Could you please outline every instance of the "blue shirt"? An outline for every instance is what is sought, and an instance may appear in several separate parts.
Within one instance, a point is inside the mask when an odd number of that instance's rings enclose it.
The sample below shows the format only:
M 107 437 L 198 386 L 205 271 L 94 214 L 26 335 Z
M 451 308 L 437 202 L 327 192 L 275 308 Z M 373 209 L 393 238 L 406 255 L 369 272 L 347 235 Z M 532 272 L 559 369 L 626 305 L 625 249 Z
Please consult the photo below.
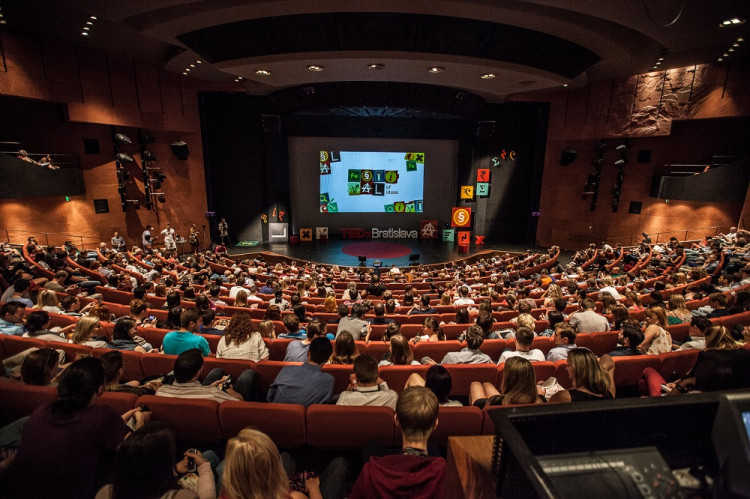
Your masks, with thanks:
M 21 336 L 24 332 L 24 328 L 23 325 L 16 324 L 0 319 L 0 334 Z
M 178 355 L 188 350 L 196 348 L 201 350 L 203 356 L 207 356 L 211 353 L 208 341 L 203 337 L 190 332 L 180 331 L 172 331 L 164 336 L 162 347 L 165 354 Z
M 325 404 L 330 402 L 333 393 L 334 379 L 332 375 L 322 372 L 319 365 L 308 363 L 300 365 L 285 366 L 279 373 L 270 388 L 267 397 L 268 402 L 280 403 L 299 404 L 307 407 L 313 404 Z
M 304 345 L 303 341 L 295 341 L 290 343 L 287 347 L 284 362 L 306 362 L 309 349 L 309 343 Z

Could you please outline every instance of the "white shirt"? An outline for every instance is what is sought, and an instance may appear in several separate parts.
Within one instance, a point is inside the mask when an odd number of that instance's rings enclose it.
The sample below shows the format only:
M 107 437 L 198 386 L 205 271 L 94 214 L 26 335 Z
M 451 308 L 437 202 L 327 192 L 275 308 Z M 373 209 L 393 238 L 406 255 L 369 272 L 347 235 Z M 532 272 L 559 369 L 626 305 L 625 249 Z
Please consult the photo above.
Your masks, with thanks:
M 239 345 L 234 342 L 228 347 L 226 338 L 222 337 L 219 341 L 216 353 L 216 358 L 224 358 L 250 360 L 256 362 L 268 358 L 269 352 L 259 332 L 254 332 L 247 341 Z
M 621 296 L 617 290 L 612 286 L 608 286 L 601 288 L 598 293 L 598 297 L 601 301 L 602 296 L 604 292 L 607 292 L 613 296 L 611 297 L 615 298 L 615 300 L 619 301 L 621 300 Z
M 453 305 L 463 306 L 461 305 L 471 305 L 475 304 L 474 300 L 470 298 L 466 297 L 462 298 L 457 298 L 453 303 Z
M 368 387 L 358 387 L 352 391 L 343 391 L 340 395 L 336 405 L 363 406 L 384 406 L 389 407 L 395 410 L 398 397 L 397 392 L 389 389 L 387 383 L 383 381 L 380 385 Z
M 521 357 L 526 359 L 530 361 L 530 362 L 545 361 L 545 357 L 543 352 L 538 349 L 532 349 L 526 352 L 522 351 L 504 351 L 502 354 L 497 365 L 505 363 L 509 359 L 513 357 Z

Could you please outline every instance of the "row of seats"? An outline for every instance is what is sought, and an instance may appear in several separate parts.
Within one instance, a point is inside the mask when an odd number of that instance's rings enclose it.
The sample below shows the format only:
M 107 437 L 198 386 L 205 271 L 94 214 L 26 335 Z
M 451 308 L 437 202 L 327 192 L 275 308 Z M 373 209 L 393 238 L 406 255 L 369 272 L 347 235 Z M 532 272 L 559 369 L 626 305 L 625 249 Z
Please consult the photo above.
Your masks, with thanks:
M 665 379 L 671 380 L 685 375 L 693 367 L 699 351 L 689 350 L 668 353 L 654 356 L 646 355 L 627 357 L 615 357 L 615 382 L 617 387 L 630 387 L 636 385 L 644 368 L 650 367 L 660 372 Z M 256 381 L 261 391 L 266 392 L 282 368 L 291 364 L 282 361 L 266 360 L 256 363 L 252 361 L 206 357 L 202 374 L 204 377 L 212 368 L 221 368 L 236 379 L 245 369 L 251 368 L 257 373 Z M 488 382 L 501 387 L 504 364 L 472 364 L 468 365 L 445 365 L 453 379 L 452 396 L 468 397 L 470 382 L 475 381 Z M 143 354 L 123 350 L 125 369 L 123 380 L 140 380 L 147 377 L 163 375 L 172 371 L 177 356 L 160 354 Z M 392 389 L 401 392 L 410 374 L 417 373 L 424 377 L 429 366 L 423 365 L 385 366 L 380 368 L 380 375 Z M 538 380 L 545 380 L 554 375 L 565 388 L 571 387 L 566 369 L 567 361 L 554 362 L 534 362 L 533 366 Z M 322 370 L 331 374 L 335 378 L 334 394 L 346 390 L 353 370 L 351 365 L 325 365 Z M 24 345 L 27 349 L 30 345 L 25 339 L 0 335 L 0 352 L 5 356 L 14 354 Z M 84 353 L 99 357 L 109 349 L 90 349 Z M 71 345 L 53 342 L 47 346 L 55 348 L 63 347 L 69 354 Z M 424 346 L 436 347 L 447 342 L 423 343 Z M 45 346 L 40 340 L 35 346 Z M 435 359 L 439 355 L 429 355 Z M 428 349 L 421 352 L 432 352 Z
M 94 402 L 111 405 L 121 414 L 134 407 L 148 407 L 153 413 L 153 419 L 165 422 L 174 432 L 179 441 L 212 445 L 232 437 L 245 427 L 252 426 L 268 434 L 278 447 L 283 449 L 296 448 L 308 445 L 320 449 L 360 449 L 368 443 L 377 442 L 385 446 L 401 446 L 401 435 L 395 426 L 392 409 L 385 407 L 369 407 L 322 405 L 313 405 L 306 409 L 302 405 L 230 401 L 220 404 L 211 400 L 185 399 L 106 392 Z M 441 407 L 439 415 L 440 424 L 430 440 L 437 445 L 445 446 L 449 436 L 480 435 L 484 429 L 491 434 L 495 432 L 487 412 L 474 407 Z M 0 425 L 30 414 L 36 407 L 55 400 L 56 390 L 50 387 L 37 387 L 8 382 L 0 382 Z

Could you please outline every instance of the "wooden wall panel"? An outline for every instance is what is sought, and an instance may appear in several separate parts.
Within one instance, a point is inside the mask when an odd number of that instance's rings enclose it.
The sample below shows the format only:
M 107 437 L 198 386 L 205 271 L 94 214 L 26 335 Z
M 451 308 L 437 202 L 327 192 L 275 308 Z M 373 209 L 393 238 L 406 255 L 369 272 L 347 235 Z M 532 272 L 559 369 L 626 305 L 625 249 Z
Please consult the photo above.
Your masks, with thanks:
M 44 40 L 42 46 L 43 62 L 45 67 L 51 100 L 58 102 L 83 102 L 83 97 L 78 67 L 76 49 L 73 44 L 57 41 Z
M 107 57 L 106 53 L 85 47 L 78 47 L 77 52 L 82 90 L 83 98 L 83 102 L 88 105 L 103 109 L 113 107 L 112 95 Z
M 41 55 L 41 48 L 37 38 L 0 32 L 0 39 L 2 43 L 7 71 L 0 74 L 0 94 L 6 94 L 37 99 L 49 99 L 49 91 Z

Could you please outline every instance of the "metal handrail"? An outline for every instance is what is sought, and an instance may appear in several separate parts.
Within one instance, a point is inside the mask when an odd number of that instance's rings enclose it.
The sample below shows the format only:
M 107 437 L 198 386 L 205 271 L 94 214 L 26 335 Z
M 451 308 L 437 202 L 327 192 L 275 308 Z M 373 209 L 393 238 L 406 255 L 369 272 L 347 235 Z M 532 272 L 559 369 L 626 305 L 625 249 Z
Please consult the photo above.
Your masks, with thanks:
M 657 244 L 661 241 L 667 241 L 673 236 L 682 241 L 699 240 L 708 235 L 716 236 L 720 233 L 725 233 L 734 225 L 718 225 L 699 228 L 681 229 L 649 233 L 653 244 Z M 608 243 L 619 243 L 625 246 L 633 246 L 638 244 L 642 239 L 640 232 L 638 235 L 622 236 L 618 236 L 605 239 Z M 625 244 L 626 239 L 629 243 Z
M 76 244 L 80 244 L 80 249 L 85 249 L 88 241 L 91 248 L 96 248 L 102 240 L 99 234 L 87 235 L 68 233 L 51 232 L 15 229 L 8 229 L 4 229 L 6 239 L 6 243 L 11 244 L 22 245 L 27 243 L 28 236 L 36 238 L 38 243 L 48 246 L 52 245 L 61 246 L 66 241 L 71 241 Z

